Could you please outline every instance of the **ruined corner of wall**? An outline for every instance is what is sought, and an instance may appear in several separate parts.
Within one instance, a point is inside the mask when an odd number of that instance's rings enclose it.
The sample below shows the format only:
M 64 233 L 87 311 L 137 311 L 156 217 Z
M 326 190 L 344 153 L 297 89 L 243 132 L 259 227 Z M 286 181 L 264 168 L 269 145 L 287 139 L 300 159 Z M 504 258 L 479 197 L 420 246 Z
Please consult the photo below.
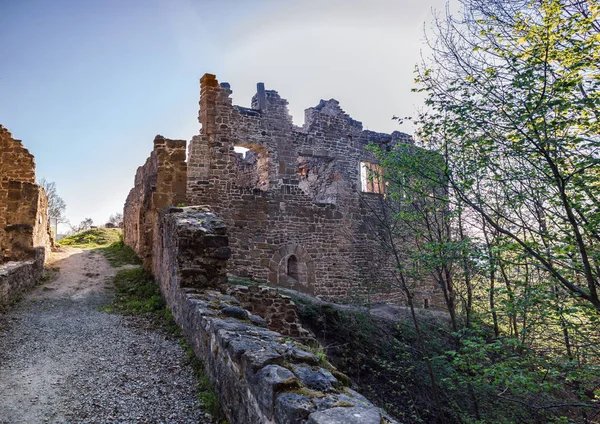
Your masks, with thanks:
M 52 240 L 49 230 L 48 211 L 48 201 L 44 190 L 35 181 L 35 164 L 33 155 L 25 148 L 20 140 L 16 140 L 6 128 L 0 125 L 0 305 L 5 304 L 33 285 L 41 275 L 45 258 L 50 251 Z

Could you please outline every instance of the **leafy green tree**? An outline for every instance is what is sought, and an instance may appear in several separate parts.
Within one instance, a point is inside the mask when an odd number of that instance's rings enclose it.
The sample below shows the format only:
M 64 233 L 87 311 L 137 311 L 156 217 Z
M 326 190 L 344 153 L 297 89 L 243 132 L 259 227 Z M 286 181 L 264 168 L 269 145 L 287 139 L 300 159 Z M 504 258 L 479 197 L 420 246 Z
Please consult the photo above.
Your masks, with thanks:
M 522 6 L 523 2 L 495 1 L 493 7 L 481 7 L 482 1 L 468 1 L 465 17 L 467 24 L 451 20 L 438 27 L 441 31 L 436 48 L 436 66 L 420 69 L 418 80 L 427 96 L 429 111 L 423 114 L 420 136 L 445 154 L 448 181 L 460 200 L 479 213 L 488 225 L 514 244 L 514 249 L 525 252 L 564 289 L 600 311 L 598 289 L 600 282 L 599 226 L 600 222 L 597 193 L 600 183 L 600 121 L 598 117 L 600 106 L 600 37 L 597 29 L 598 3 L 588 2 L 587 15 L 560 1 L 541 0 Z M 522 3 L 516 10 L 514 3 Z
M 383 215 L 390 229 L 412 228 L 414 240 L 401 239 L 403 231 L 387 231 L 387 246 L 393 248 L 394 241 L 404 242 L 395 248 L 397 274 L 410 300 L 424 274 L 438 283 L 450 314 L 455 345 L 445 354 L 454 371 L 441 375 L 436 368 L 437 358 L 430 358 L 431 377 L 438 391 L 438 403 L 458 405 L 464 422 L 593 422 L 600 413 L 600 317 L 600 232 L 600 211 L 597 193 L 600 183 L 600 46 L 599 3 L 589 0 L 461 0 L 464 14 L 437 21 L 437 37 L 432 41 L 433 60 L 418 69 L 419 90 L 426 94 L 426 110 L 419 116 L 417 145 L 429 149 L 430 153 L 405 144 L 377 151 L 386 171 L 388 212 Z M 411 272 L 410 264 L 418 259 L 421 272 Z M 467 408 L 459 395 L 463 390 L 471 400 Z M 422 333 L 420 346 L 427 346 L 427 334 Z

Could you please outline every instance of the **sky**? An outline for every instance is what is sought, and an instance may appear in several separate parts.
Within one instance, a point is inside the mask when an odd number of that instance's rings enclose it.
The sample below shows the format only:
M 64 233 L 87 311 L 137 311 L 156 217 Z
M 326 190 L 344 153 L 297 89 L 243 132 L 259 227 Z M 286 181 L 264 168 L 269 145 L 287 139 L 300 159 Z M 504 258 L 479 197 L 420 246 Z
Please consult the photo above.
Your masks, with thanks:
M 320 99 L 335 98 L 351 117 L 362 122 L 365 129 L 383 132 L 411 131 L 411 127 L 399 126 L 392 116 L 414 116 L 423 99 L 412 91 L 415 66 L 427 52 L 424 31 L 429 31 L 434 11 L 444 13 L 446 0 L 17 0 L 0 0 L 0 122 L 35 155 L 37 178 L 55 182 L 59 194 L 67 204 L 66 214 L 73 225 L 90 216 L 100 226 L 113 214 L 122 210 L 138 166 L 142 165 L 152 149 L 152 142 L 157 133 L 171 139 L 189 139 L 199 132 L 198 114 L 199 80 L 204 73 L 215 73 L 220 82 L 230 82 L 234 104 L 248 107 L 258 81 L 287 99 L 295 124 L 303 125 L 304 109 L 317 105 Z

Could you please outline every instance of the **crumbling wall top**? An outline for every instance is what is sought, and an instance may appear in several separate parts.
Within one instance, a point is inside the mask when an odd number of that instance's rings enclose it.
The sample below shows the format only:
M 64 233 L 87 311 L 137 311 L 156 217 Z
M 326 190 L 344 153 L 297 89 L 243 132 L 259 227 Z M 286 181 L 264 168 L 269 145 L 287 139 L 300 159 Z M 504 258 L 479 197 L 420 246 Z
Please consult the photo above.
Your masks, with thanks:
M 339 102 L 333 98 L 329 100 L 321 100 L 317 106 L 309 108 L 305 110 L 305 120 L 304 129 L 307 133 L 322 120 L 325 120 L 330 123 L 332 118 L 337 118 L 359 131 L 363 129 L 363 126 L 361 122 L 353 119 L 339 106 Z
M 35 183 L 35 164 L 33 155 L 25 148 L 20 140 L 14 139 L 11 133 L 4 126 L 0 125 L 0 178 L 23 182 Z
M 397 131 L 390 134 L 364 130 L 362 122 L 354 119 L 341 108 L 337 99 L 321 100 L 316 106 L 305 109 L 305 121 L 302 127 L 294 126 L 288 107 L 289 102 L 276 91 L 265 89 L 265 84 L 260 81 L 257 85 L 257 91 L 252 98 L 250 108 L 232 104 L 230 96 L 232 92 L 230 84 L 226 82 L 219 83 L 214 74 L 206 74 L 200 79 L 201 91 L 199 120 L 203 127 L 201 134 L 210 134 L 227 127 L 232 122 L 215 122 L 215 116 L 223 111 L 218 108 L 224 106 L 232 108 L 242 116 L 264 120 L 271 122 L 271 126 L 287 128 L 297 133 L 311 134 L 315 132 L 340 133 L 347 133 L 356 136 L 360 134 L 366 143 L 370 142 L 379 143 L 395 142 L 412 143 L 410 135 Z

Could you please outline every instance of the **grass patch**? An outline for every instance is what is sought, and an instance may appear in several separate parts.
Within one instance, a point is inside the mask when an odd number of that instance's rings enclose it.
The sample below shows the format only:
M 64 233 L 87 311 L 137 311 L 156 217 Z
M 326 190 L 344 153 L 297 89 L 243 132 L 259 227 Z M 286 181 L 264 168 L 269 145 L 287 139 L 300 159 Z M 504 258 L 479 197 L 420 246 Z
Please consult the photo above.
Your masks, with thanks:
M 97 228 L 87 230 L 64 238 L 56 243 L 60 246 L 65 246 L 89 249 L 101 247 L 105 247 L 115 242 L 119 241 L 122 233 L 121 229 Z
M 113 281 L 116 291 L 114 306 L 116 311 L 126 314 L 142 314 L 151 313 L 158 314 L 165 310 L 166 305 L 160 293 L 159 287 L 154 281 L 151 274 L 140 267 L 119 271 L 113 279 Z
M 57 278 L 60 271 L 60 268 L 57 266 L 52 266 L 48 267 L 45 267 L 41 276 L 37 281 L 36 284 L 39 285 L 50 282 L 56 279 Z
M 118 267 L 129 264 L 140 265 L 141 261 L 133 250 L 129 246 L 125 245 L 122 238 L 106 247 L 102 248 L 102 252 L 112 267 Z
M 228 278 L 228 284 L 233 285 L 253 286 L 257 286 L 266 285 L 266 283 L 260 282 L 247 278 L 235 276 L 231 276 L 229 277 Z
M 183 337 L 179 337 L 179 341 L 181 346 L 185 349 L 187 356 L 187 360 L 192 368 L 197 381 L 197 395 L 200 402 L 208 413 L 219 422 L 223 424 L 228 423 L 223 418 L 220 402 L 215 392 L 210 380 L 204 371 L 204 366 L 202 362 L 195 354 L 192 348 L 187 343 Z
M 113 279 L 116 293 L 112 305 L 105 305 L 102 310 L 106 312 L 117 312 L 129 315 L 142 315 L 149 319 L 158 328 L 162 328 L 175 337 L 186 352 L 186 362 L 192 367 L 197 383 L 197 396 L 204 410 L 219 422 L 225 423 L 220 403 L 211 382 L 205 372 L 203 363 L 195 354 L 184 338 L 170 311 L 161 295 L 159 287 L 154 280 L 151 274 L 146 271 L 141 267 L 120 270 Z
M 339 308 L 334 305 L 316 303 L 305 297 L 292 296 L 302 324 L 313 331 L 317 338 L 325 348 L 322 355 L 318 346 L 310 350 L 323 361 L 330 361 L 340 371 L 334 371 L 325 365 L 340 381 L 349 382 L 348 377 L 356 384 L 357 390 L 371 401 L 393 415 L 401 422 L 435 422 L 435 416 L 431 401 L 433 397 L 426 366 L 418 344 L 415 329 L 410 320 L 386 320 L 370 315 L 367 311 Z M 451 340 L 448 334 L 447 319 L 433 314 L 422 314 L 420 323 L 423 331 L 427 335 L 426 350 L 433 359 L 433 364 L 436 374 L 443 378 L 451 375 L 446 364 L 442 360 L 444 351 L 450 350 Z M 444 409 L 445 418 L 448 423 L 459 422 L 453 408 Z

